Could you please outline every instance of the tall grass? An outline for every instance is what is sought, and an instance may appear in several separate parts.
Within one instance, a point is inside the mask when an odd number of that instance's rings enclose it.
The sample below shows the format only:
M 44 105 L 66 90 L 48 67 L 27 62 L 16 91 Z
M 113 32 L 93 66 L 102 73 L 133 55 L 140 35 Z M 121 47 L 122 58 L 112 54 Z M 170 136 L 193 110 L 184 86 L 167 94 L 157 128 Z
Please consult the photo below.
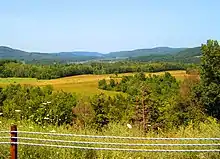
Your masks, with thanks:
M 185 127 L 175 128 L 172 129 L 167 132 L 160 131 L 156 133 L 153 130 L 148 132 L 147 134 L 143 134 L 138 128 L 134 127 L 130 129 L 125 125 L 114 123 L 116 124 L 111 124 L 102 132 L 97 132 L 92 129 L 84 129 L 76 128 L 68 126 L 62 126 L 58 127 L 49 125 L 46 127 L 41 127 L 27 121 L 16 122 L 11 120 L 6 120 L 2 118 L 0 125 L 0 130 L 9 130 L 11 124 L 14 123 L 18 125 L 18 131 L 36 131 L 45 132 L 56 131 L 56 133 L 66 133 L 100 135 L 128 136 L 134 136 L 157 137 L 216 137 L 220 138 L 220 126 L 215 120 L 211 119 L 205 123 L 200 123 L 199 125 L 195 126 L 191 124 Z M 151 153 L 145 152 L 141 153 L 137 152 L 106 151 L 87 150 L 58 148 L 32 146 L 27 146 L 19 145 L 18 152 L 19 158 L 24 159 L 63 159 L 88 158 L 123 158 L 127 159 L 132 158 L 150 158 L 155 159 L 159 158 L 164 159 L 169 159 L 173 158 L 186 159 L 196 158 L 200 159 L 213 158 L 220 158 L 220 154 L 215 152 L 206 153 L 192 152 L 173 152 Z M 101 139 L 73 137 L 55 137 L 44 135 L 31 135 L 17 134 L 21 137 L 43 138 L 52 139 L 59 139 L 73 141 L 90 141 L 113 142 L 136 143 L 207 143 L 208 141 L 153 141 L 143 141 L 115 139 Z M 9 145 L 0 145 L 0 158 L 4 158 L 9 156 Z M 190 147 L 153 147 L 155 149 L 190 149 Z M 64 144 L 67 145 L 101 147 L 115 147 L 117 146 L 98 145 L 90 145 L 68 144 Z M 120 148 L 139 148 L 152 149 L 152 147 L 125 147 L 127 146 L 119 147 Z M 27 141 L 19 140 L 22 142 L 28 142 L 39 143 L 52 144 L 40 141 Z M 202 149 L 204 147 L 195 147 L 198 149 Z M 0 134 L 1 135 L 8 136 L 8 134 Z M 214 143 L 214 141 L 209 141 L 209 143 Z M 3 141 L 9 141 L 7 140 L 0 140 Z M 57 144 L 59 143 L 52 143 Z

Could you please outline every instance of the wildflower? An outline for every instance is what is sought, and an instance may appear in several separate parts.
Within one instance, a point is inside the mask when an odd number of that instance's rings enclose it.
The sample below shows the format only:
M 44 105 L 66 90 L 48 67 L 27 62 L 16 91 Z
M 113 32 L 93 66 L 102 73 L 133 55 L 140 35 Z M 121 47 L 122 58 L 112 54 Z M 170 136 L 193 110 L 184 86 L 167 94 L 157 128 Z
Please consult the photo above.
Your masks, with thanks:
M 21 110 L 15 110 L 15 112 L 21 112 Z
M 0 113 L 0 116 L 4 114 L 2 113 Z
M 42 103 L 43 105 L 47 105 L 47 103 Z
M 49 120 L 49 118 L 48 117 L 44 117 L 45 120 Z
M 47 100 L 47 104 L 50 104 L 52 102 L 48 102 Z
M 129 124 L 127 124 L 127 127 L 130 129 L 133 127 Z

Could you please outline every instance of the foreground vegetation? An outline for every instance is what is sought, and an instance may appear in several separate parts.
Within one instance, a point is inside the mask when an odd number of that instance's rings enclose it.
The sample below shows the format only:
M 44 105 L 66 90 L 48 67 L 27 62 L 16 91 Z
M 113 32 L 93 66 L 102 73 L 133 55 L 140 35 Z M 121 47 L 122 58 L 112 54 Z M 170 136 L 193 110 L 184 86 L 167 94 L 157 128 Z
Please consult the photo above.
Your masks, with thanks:
M 82 129 L 74 127 L 69 127 L 67 130 L 65 125 L 59 127 L 55 126 L 48 125 L 47 127 L 41 127 L 38 125 L 25 121 L 18 122 L 11 120 L 7 120 L 0 118 L 1 123 L 0 126 L 0 130 L 8 130 L 12 122 L 13 123 L 17 123 L 19 131 L 27 131 L 48 132 L 80 134 L 106 135 L 117 136 L 134 136 L 141 137 L 139 136 L 152 137 L 206 137 L 215 137 L 220 138 L 220 125 L 214 120 L 210 118 L 206 123 L 200 123 L 196 128 L 192 123 L 187 126 L 182 126 L 177 129 L 173 128 L 166 132 L 162 131 L 156 133 L 156 132 L 152 130 L 145 134 L 136 127 L 129 129 L 125 124 L 121 124 L 113 123 L 111 124 L 101 132 L 98 132 L 93 129 L 85 128 L 87 129 Z M 117 158 L 121 159 L 128 158 L 144 158 L 159 159 L 157 158 L 166 159 L 174 158 L 183 159 L 204 159 L 208 158 L 217 159 L 220 157 L 219 153 L 215 152 L 166 152 L 152 153 L 148 152 L 144 153 L 134 152 L 112 151 L 104 151 L 88 150 L 56 148 L 48 147 L 43 147 L 27 146 L 19 145 L 19 158 L 36 159 L 42 158 L 43 159 L 72 159 L 79 158 L 83 159 L 86 158 L 90 159 L 97 158 Z M 54 137 L 43 135 L 25 135 L 19 134 L 20 137 L 42 138 L 47 139 L 56 139 L 72 141 L 90 141 L 126 143 L 216 143 L 211 141 L 180 141 L 182 142 L 174 141 L 149 141 L 123 140 L 101 139 L 96 139 L 64 137 Z M 9 145 L 0 145 L 0 158 L 8 158 L 9 154 Z M 118 147 L 116 146 L 92 145 L 70 144 L 64 144 L 66 145 L 92 147 Z M 192 149 L 189 147 L 180 147 L 153 147 L 155 149 Z M 120 148 L 127 148 L 152 149 L 152 147 L 134 147 L 118 146 Z M 203 147 L 203 149 L 214 148 L 217 147 Z M 32 141 L 32 143 L 42 143 L 42 142 Z M 29 142 L 31 141 L 19 140 L 22 142 Z M 201 147 L 195 147 L 198 149 L 202 149 Z M 48 144 L 52 144 L 50 143 L 44 142 L 43 143 Z M 3 141 L 9 141 L 7 140 L 0 140 Z M 9 136 L 6 133 L 5 136 Z
M 168 72 L 161 74 L 154 74 L 146 76 L 144 72 L 139 72 L 131 76 L 128 74 L 121 76 L 117 73 L 108 78 L 100 79 L 95 86 L 104 91 L 110 91 L 116 93 L 111 95 L 100 93 L 90 96 L 77 96 L 74 92 L 54 91 L 51 86 L 40 87 L 35 85 L 28 85 L 12 84 L 0 89 L 0 111 L 2 124 L 2 129 L 9 126 L 10 123 L 15 121 L 19 125 L 21 130 L 31 130 L 27 127 L 34 127 L 33 131 L 49 131 L 49 129 L 53 129 L 59 132 L 65 132 L 106 135 L 143 136 L 182 137 L 219 137 L 220 101 L 220 47 L 217 41 L 209 40 L 206 45 L 201 46 L 203 54 L 200 69 L 195 69 L 187 70 L 188 75 L 183 80 L 178 80 Z M 77 150 L 72 151 L 68 150 L 61 150 L 42 148 L 30 148 L 21 147 L 21 154 L 26 158 L 47 158 L 54 157 L 53 151 L 57 153 L 56 156 L 70 158 L 74 155 L 84 158 L 143 158 L 147 156 L 151 158 L 219 158 L 218 153 L 153 153 L 134 153 L 98 151 L 100 152 Z M 126 124 L 131 124 L 133 128 L 127 129 Z M 6 150 L 2 150 L 3 154 L 7 154 Z M 201 74 L 199 79 L 198 72 Z M 58 78 L 56 81 L 63 80 Z

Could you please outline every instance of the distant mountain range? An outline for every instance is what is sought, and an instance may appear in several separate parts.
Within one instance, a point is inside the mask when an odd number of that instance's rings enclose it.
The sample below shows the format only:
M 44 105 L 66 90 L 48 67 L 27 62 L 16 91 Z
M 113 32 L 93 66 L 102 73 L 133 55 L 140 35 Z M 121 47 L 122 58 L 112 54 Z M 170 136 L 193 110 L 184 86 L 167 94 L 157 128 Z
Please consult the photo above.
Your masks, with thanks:
M 134 57 L 141 56 L 156 55 L 160 55 L 176 53 L 180 51 L 182 51 L 186 49 L 187 48 L 177 48 L 161 47 L 155 47 L 157 48 L 143 49 L 139 49 L 128 51 L 111 52 L 105 56 L 112 57 Z
M 9 47 L 4 46 L 0 46 L 0 58 L 3 59 L 13 59 L 27 61 L 64 61 L 68 62 L 81 61 L 95 60 L 116 59 L 126 59 L 126 58 L 134 60 L 139 60 L 143 61 L 145 59 L 149 59 L 145 61 L 150 61 L 155 58 L 160 61 L 161 58 L 162 60 L 165 56 L 167 58 L 169 57 L 182 59 L 180 58 L 189 58 L 202 55 L 201 54 L 200 47 L 190 48 L 177 48 L 163 47 L 159 47 L 147 49 L 138 49 L 129 51 L 125 51 L 111 52 L 107 54 L 104 54 L 96 52 L 88 52 L 80 51 L 70 52 L 48 53 L 28 52 L 11 48 Z
M 201 51 L 201 47 L 196 47 L 192 48 L 187 48 L 182 50 L 178 52 L 176 52 L 165 54 L 153 54 L 146 56 L 140 56 L 132 57 L 128 58 L 131 60 L 140 61 L 150 62 L 148 61 L 154 62 L 159 61 L 172 62 L 176 62 L 193 63 L 199 63 L 200 61 L 200 56 L 202 55 Z

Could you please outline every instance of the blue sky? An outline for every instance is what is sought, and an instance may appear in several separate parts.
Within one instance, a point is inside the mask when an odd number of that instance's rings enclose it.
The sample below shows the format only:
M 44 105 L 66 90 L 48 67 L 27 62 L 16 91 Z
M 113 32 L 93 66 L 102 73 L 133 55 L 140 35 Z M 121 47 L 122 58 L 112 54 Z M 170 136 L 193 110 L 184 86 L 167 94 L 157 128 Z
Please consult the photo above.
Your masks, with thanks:
M 1 0 L 0 5 L 0 45 L 8 46 L 28 51 L 52 52 L 80 50 L 89 51 L 108 52 L 113 51 L 155 47 L 159 46 L 182 47 L 190 47 L 197 46 L 209 39 L 220 40 L 220 12 L 219 8 L 220 4 L 220 0 L 128 0 L 51 0 Z

